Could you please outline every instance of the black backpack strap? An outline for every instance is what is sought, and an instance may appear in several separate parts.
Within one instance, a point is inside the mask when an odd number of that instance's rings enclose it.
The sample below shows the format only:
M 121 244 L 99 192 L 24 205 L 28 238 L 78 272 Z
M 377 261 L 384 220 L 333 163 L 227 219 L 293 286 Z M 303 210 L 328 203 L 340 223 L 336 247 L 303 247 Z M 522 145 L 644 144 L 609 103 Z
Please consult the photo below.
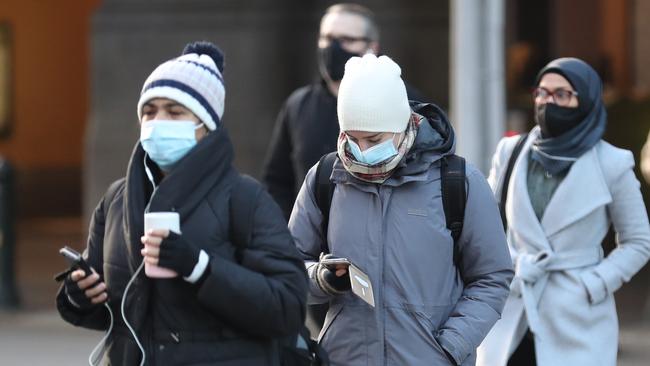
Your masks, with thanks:
M 333 170 L 333 166 L 337 158 L 337 152 L 331 152 L 321 157 L 318 163 L 314 188 L 314 195 L 318 206 L 322 214 L 323 218 L 321 226 L 323 237 L 321 248 L 321 252 L 325 253 L 329 253 L 329 250 L 327 242 L 327 236 L 329 219 L 330 207 L 335 187 L 335 184 L 330 179 Z
M 229 207 L 230 214 L 229 223 L 229 235 L 231 243 L 235 246 L 235 256 L 237 261 L 241 262 L 244 248 L 245 249 L 252 239 L 254 218 L 254 213 L 258 198 L 262 190 L 262 186 L 252 177 L 244 175 L 240 175 L 238 180 L 232 187 L 230 196 Z
M 456 155 L 448 155 L 443 158 L 441 168 L 441 187 L 443 204 L 443 208 L 445 215 L 447 228 L 451 231 L 451 234 L 454 241 L 454 263 L 458 263 L 459 257 L 459 247 L 457 242 L 462 232 L 465 209 L 467 197 L 466 194 L 466 176 L 465 159 Z
M 508 189 L 513 168 L 518 156 L 519 156 L 527 139 L 528 133 L 520 134 L 520 137 L 515 146 L 510 156 L 505 173 L 501 190 L 501 194 L 499 204 L 500 212 L 503 225 L 506 231 L 508 226 L 505 211 L 507 196 Z

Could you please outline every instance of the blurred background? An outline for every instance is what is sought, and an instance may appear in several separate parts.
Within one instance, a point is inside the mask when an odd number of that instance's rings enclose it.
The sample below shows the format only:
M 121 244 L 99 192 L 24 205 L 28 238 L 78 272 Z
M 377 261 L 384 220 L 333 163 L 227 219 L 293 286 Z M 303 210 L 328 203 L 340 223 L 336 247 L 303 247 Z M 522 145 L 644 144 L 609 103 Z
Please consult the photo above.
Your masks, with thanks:
M 0 168 L 0 359 L 1 365 L 80 365 L 102 334 L 74 329 L 57 318 L 53 304 L 57 287 L 51 276 L 66 267 L 56 250 L 66 244 L 82 250 L 89 216 L 110 182 L 124 175 L 129 155 L 139 135 L 135 104 L 146 76 L 160 63 L 178 55 L 186 42 L 204 39 L 218 44 L 225 52 L 226 106 L 224 121 L 235 143 L 237 167 L 245 173 L 259 176 L 277 114 L 285 98 L 298 87 L 317 80 L 316 47 L 320 17 L 332 1 L 276 0 L 2 0 L 0 7 L 0 155 L 5 159 Z M 459 136 L 459 151 L 486 173 L 497 140 L 504 134 L 525 131 L 533 127 L 531 88 L 537 71 L 551 59 L 567 56 L 580 57 L 596 68 L 604 82 L 609 121 L 605 140 L 633 152 L 637 161 L 650 127 L 650 1 L 638 0 L 489 0 L 371 0 L 357 2 L 374 10 L 381 30 L 381 51 L 401 64 L 404 79 L 449 112 Z M 616 294 L 621 324 L 620 365 L 647 365 L 650 358 L 650 269 L 646 268 Z M 646 203 L 650 203 L 649 188 L 638 173 Z M 614 239 L 610 236 L 604 245 L 611 249 Z

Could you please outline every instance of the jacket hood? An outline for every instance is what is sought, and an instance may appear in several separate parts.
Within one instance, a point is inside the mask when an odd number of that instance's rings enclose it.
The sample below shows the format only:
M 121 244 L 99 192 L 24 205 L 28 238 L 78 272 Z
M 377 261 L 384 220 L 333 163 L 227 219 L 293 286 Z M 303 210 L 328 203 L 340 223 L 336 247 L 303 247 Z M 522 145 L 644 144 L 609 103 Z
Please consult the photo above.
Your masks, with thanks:
M 414 102 L 410 103 L 412 111 L 422 116 L 423 118 L 419 126 L 417 135 L 414 144 L 400 164 L 392 177 L 394 178 L 413 175 L 427 171 L 431 165 L 443 157 L 455 153 L 455 134 L 452 126 L 446 115 L 441 108 L 434 104 Z

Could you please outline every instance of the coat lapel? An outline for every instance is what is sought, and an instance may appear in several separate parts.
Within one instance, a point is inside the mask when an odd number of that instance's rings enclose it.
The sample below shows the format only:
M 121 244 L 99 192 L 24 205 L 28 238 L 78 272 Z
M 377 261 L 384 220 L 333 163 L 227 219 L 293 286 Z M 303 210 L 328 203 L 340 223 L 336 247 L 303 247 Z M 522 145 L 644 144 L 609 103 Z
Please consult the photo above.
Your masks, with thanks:
M 611 202 L 612 198 L 599 163 L 596 149 L 592 148 L 578 159 L 570 169 L 567 175 L 557 188 L 546 209 L 542 218 L 542 226 L 547 236 L 551 236 L 587 215 L 596 209 Z
M 540 250 L 545 250 L 550 248 L 545 234 L 532 206 L 528 192 L 527 184 L 528 158 L 531 145 L 535 138 L 535 134 L 531 133 L 515 163 L 512 173 L 511 179 L 507 194 L 506 211 L 506 215 L 508 222 L 508 228 L 514 232 L 519 237 L 528 244 Z

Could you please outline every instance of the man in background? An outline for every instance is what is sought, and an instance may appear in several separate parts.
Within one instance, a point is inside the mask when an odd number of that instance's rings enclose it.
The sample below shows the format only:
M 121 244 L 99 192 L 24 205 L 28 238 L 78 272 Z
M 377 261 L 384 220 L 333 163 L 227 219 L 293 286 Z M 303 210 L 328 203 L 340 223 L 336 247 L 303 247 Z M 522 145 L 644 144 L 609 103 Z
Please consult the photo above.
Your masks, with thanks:
M 373 12 L 358 4 L 334 4 L 326 10 L 321 20 L 318 44 L 318 62 L 320 77 L 318 82 L 302 87 L 293 92 L 285 102 L 277 118 L 268 154 L 263 168 L 262 179 L 268 190 L 283 210 L 285 218 L 289 217 L 298 191 L 308 170 L 325 154 L 336 150 L 339 127 L 336 113 L 338 89 L 343 76 L 345 63 L 353 56 L 361 56 L 367 53 L 379 54 L 380 33 Z M 407 86 L 407 93 L 410 99 L 423 100 Z

